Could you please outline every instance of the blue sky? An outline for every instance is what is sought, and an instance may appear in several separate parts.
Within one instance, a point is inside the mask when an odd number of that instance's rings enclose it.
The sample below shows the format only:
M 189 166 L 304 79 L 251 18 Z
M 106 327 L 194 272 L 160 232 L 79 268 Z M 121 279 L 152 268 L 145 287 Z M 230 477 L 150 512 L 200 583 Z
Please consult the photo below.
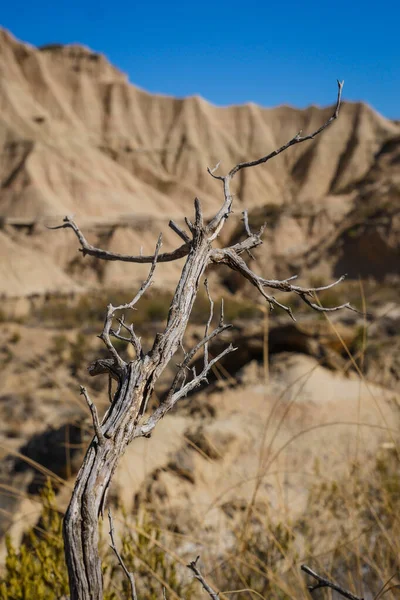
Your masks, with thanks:
M 16 0 L 4 3 L 0 12 L 0 22 L 18 38 L 36 45 L 55 42 L 64 43 L 79 42 L 105 54 L 114 64 L 127 73 L 131 82 L 149 91 L 179 96 L 199 94 L 217 105 L 235 104 L 252 101 L 267 107 L 284 103 L 302 107 L 311 104 L 325 105 L 335 102 L 337 77 L 345 80 L 344 99 L 365 101 L 387 117 L 400 119 L 400 1 L 341 0 L 331 1 L 253 1 L 153 2 L 86 0 Z

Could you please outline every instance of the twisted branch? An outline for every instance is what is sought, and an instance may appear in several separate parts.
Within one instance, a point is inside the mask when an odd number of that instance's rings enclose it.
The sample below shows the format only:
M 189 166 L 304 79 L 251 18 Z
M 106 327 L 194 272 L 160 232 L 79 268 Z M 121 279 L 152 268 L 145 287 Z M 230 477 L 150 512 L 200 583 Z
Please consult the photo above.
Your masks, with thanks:
M 63 220 L 64 225 L 54 226 L 47 226 L 48 229 L 55 230 L 65 228 L 72 228 L 81 245 L 80 251 L 84 256 L 88 255 L 93 256 L 99 259 L 113 261 L 129 262 L 142 264 L 153 263 L 155 255 L 127 255 L 108 251 L 103 249 L 97 248 L 89 243 L 72 217 L 66 216 Z M 191 243 L 187 242 L 172 252 L 162 253 L 157 258 L 157 262 L 161 263 L 174 261 L 186 256 L 190 252 Z M 175 231 L 177 230 L 172 227 Z

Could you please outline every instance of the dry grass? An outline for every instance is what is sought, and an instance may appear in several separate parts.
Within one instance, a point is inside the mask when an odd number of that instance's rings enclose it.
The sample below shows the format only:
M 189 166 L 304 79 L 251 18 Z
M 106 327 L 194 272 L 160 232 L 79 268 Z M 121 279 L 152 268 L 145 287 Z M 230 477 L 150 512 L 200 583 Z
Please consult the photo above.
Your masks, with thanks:
M 300 571 L 300 565 L 306 563 L 319 572 L 349 588 L 357 595 L 374 597 L 389 579 L 392 586 L 398 584 L 397 574 L 400 568 L 400 485 L 398 477 L 398 461 L 395 453 L 389 450 L 377 458 L 376 463 L 365 468 L 357 466 L 340 480 L 330 480 L 316 470 L 316 483 L 311 486 L 307 509 L 299 519 L 277 522 L 259 506 L 253 505 L 250 519 L 245 511 L 232 532 L 233 542 L 231 550 L 216 556 L 212 547 L 204 548 L 202 554 L 203 572 L 214 587 L 222 591 L 221 598 L 242 596 L 265 598 L 298 598 L 307 596 L 304 578 Z M 161 588 L 166 587 L 167 596 L 177 600 L 200 597 L 201 593 L 185 566 L 187 561 L 182 551 L 183 546 L 199 547 L 202 541 L 167 530 L 161 530 L 147 511 L 141 511 L 134 521 L 125 514 L 117 523 L 122 531 L 121 549 L 127 566 L 136 574 L 137 585 L 142 598 L 159 598 Z M 44 593 L 37 596 L 37 590 L 45 590 L 48 577 L 47 567 L 51 557 L 54 581 L 58 581 L 61 589 L 65 584 L 65 569 L 60 545 L 62 546 L 60 524 L 54 514 L 50 522 L 48 500 L 44 498 L 44 515 L 36 528 L 28 532 L 23 546 L 17 551 L 8 544 L 7 575 L 0 582 L 0 599 L 24 599 L 22 583 L 34 573 L 37 588 L 29 588 L 37 599 L 55 597 Z M 130 597 L 128 587 L 114 558 L 106 549 L 106 541 L 103 536 L 104 572 L 108 600 Z M 397 587 L 386 593 L 395 599 Z M 40 552 L 35 555 L 30 551 L 40 545 Z
M 399 458 L 396 435 L 392 431 L 392 422 L 385 425 L 391 440 L 372 461 L 363 460 L 361 443 L 356 442 L 356 452 L 339 477 L 334 477 L 316 461 L 313 472 L 306 475 L 312 477 L 306 507 L 301 515 L 292 515 L 286 504 L 282 469 L 276 471 L 276 484 L 279 506 L 273 509 L 259 498 L 259 491 L 267 475 L 272 477 L 277 458 L 294 438 L 277 447 L 275 442 L 296 401 L 295 397 L 281 410 L 281 397 L 273 404 L 264 421 L 262 442 L 257 458 L 256 474 L 248 478 L 245 486 L 252 486 L 252 492 L 235 513 L 227 544 L 205 542 L 195 531 L 183 533 L 171 524 L 166 527 L 156 520 L 151 505 L 134 516 L 121 512 L 117 524 L 123 533 L 120 537 L 121 549 L 127 565 L 135 573 L 141 598 L 160 598 L 164 586 L 168 598 L 186 599 L 203 594 L 184 565 L 200 551 L 203 573 L 216 589 L 221 590 L 221 598 L 294 598 L 308 597 L 305 578 L 300 571 L 300 565 L 306 563 L 319 572 L 349 588 L 357 595 L 376 597 L 380 591 L 394 598 L 398 590 L 396 577 L 400 570 L 400 507 Z M 65 582 L 65 570 L 60 549 L 61 531 L 56 522 L 46 532 L 46 514 L 55 508 L 44 501 L 44 518 L 25 538 L 25 545 L 17 551 L 9 545 L 7 570 L 0 586 L 0 599 L 25 598 L 14 585 L 17 572 L 21 581 L 34 572 L 38 586 L 35 592 L 37 598 L 51 598 L 45 593 L 37 595 L 46 583 L 45 560 L 34 558 L 29 549 L 40 543 L 47 561 L 54 544 L 58 550 L 57 559 L 52 568 L 61 587 Z M 129 598 L 127 585 L 114 558 L 106 549 L 107 541 L 103 535 L 104 571 L 108 599 Z M 356 350 L 348 348 L 333 322 L 329 322 L 360 381 L 368 387 L 363 371 L 365 355 L 368 351 L 367 322 L 360 328 Z M 61 356 L 67 352 L 70 361 L 75 346 L 61 337 L 54 337 L 54 351 Z M 264 328 L 264 365 L 265 391 L 268 386 L 268 323 L 265 315 Z M 85 318 L 96 324 L 100 314 L 91 306 Z M 361 286 L 359 305 L 366 311 L 365 289 Z M 20 490 L 2 487 L 2 494 L 21 495 Z M 83 304 L 71 315 L 82 317 Z M 199 321 L 202 317 L 201 297 L 197 308 Z M 361 426 L 354 428 L 354 436 L 358 440 Z M 307 428 L 295 435 L 308 436 Z M 51 319 L 51 311 L 41 316 Z M 47 477 L 52 474 L 38 467 Z M 224 373 L 220 370 L 217 377 L 224 378 Z

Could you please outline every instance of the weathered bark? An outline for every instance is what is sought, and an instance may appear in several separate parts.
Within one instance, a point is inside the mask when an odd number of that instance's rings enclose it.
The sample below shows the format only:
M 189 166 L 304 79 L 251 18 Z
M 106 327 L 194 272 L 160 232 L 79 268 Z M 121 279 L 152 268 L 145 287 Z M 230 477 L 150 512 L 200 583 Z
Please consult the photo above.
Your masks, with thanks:
M 199 286 L 200 279 L 209 261 L 210 245 L 204 230 L 199 228 L 194 237 L 193 244 L 186 261 L 179 283 L 172 301 L 166 328 L 162 334 L 158 334 L 150 354 L 138 358 L 126 366 L 121 376 L 119 389 L 100 427 L 105 441 L 100 443 L 97 436 L 92 440 L 77 478 L 72 497 L 64 521 L 65 550 L 69 576 L 71 600 L 101 600 L 103 596 L 101 562 L 98 551 L 98 520 L 103 511 L 107 490 L 116 467 L 127 446 L 134 437 L 135 429 L 153 391 L 156 381 L 181 344 Z

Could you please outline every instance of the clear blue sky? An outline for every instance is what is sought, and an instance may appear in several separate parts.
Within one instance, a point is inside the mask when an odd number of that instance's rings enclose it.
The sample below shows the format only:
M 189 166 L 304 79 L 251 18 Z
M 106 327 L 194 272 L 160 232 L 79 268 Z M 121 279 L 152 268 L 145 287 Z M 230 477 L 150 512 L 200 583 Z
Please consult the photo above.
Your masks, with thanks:
M 199 94 L 219 106 L 252 101 L 267 107 L 285 103 L 301 107 L 311 104 L 326 105 L 335 100 L 337 78 L 345 80 L 344 99 L 365 101 L 387 117 L 400 119 L 400 0 L 294 1 L 209 1 L 185 2 L 169 0 L 164 2 L 83 0 L 16 0 L 4 3 L 0 12 L 0 22 L 18 38 L 36 45 L 57 42 L 64 43 L 79 42 L 105 54 L 114 64 L 127 73 L 131 82 L 149 91 L 180 96 Z

